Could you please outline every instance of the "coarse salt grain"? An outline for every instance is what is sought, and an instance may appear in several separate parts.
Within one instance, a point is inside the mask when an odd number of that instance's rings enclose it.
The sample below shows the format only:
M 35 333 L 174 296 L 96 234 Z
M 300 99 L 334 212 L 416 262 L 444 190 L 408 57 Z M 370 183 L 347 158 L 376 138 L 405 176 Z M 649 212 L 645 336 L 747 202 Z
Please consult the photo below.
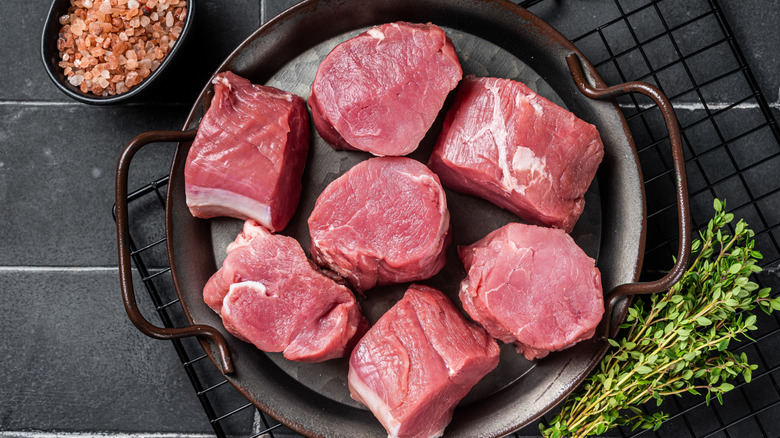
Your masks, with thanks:
M 124 93 L 136 86 L 157 69 L 180 35 L 187 12 L 187 2 L 183 0 L 72 0 L 67 14 L 58 18 L 62 27 L 57 44 L 63 70 L 70 84 L 79 87 L 82 92 L 106 96 Z

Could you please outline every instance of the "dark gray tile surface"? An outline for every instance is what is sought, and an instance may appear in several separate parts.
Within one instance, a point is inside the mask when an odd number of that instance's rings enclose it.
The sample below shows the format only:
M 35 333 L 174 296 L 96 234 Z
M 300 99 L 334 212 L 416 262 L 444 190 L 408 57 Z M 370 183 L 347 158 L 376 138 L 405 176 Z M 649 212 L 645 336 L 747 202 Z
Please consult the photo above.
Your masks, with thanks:
M 114 198 L 114 177 L 118 158 L 123 146 L 138 134 L 149 130 L 180 129 L 184 121 L 185 108 L 180 106 L 165 107 L 149 106 L 97 107 L 70 103 L 63 105 L 0 105 L 0 237 L 3 249 L 0 253 L 0 266 L 113 266 L 116 262 L 115 228 L 111 216 L 111 208 Z M 172 155 L 172 147 L 152 145 L 140 153 L 131 172 L 136 181 L 150 181 L 165 172 Z
M 116 265 L 116 230 L 110 213 L 114 197 L 114 177 L 117 160 L 124 145 L 137 134 L 156 129 L 181 129 L 191 102 L 223 59 L 260 24 L 260 2 L 256 0 L 233 0 L 227 8 L 224 2 L 198 0 L 193 34 L 179 55 L 187 61 L 178 63 L 155 89 L 132 104 L 110 107 L 96 107 L 75 103 L 59 92 L 45 75 L 39 53 L 40 33 L 50 2 L 42 0 L 0 6 L 0 75 L 8 80 L 0 81 L 0 279 L 3 304 L 0 308 L 0 327 L 5 335 L 0 347 L 0 367 L 4 384 L 0 388 L 0 434 L 13 437 L 12 431 L 35 431 L 203 434 L 214 433 L 169 342 L 150 340 L 131 325 L 121 304 Z M 167 173 L 172 151 L 171 145 L 155 145 L 140 151 L 131 168 L 131 186 L 143 185 Z M 143 239 L 159 238 L 161 216 L 156 206 L 142 203 L 131 207 L 131 217 L 151 219 L 135 223 L 134 232 Z M 246 402 L 227 385 L 209 396 L 224 409 L 233 409 Z M 229 434 L 239 434 L 253 423 L 250 409 L 240 419 L 243 428 L 225 428 Z M 144 314 L 157 323 L 147 296 L 138 294 Z M 206 377 L 212 367 L 208 361 L 196 364 Z M 190 340 L 192 356 L 203 354 L 199 346 Z M 157 247 L 154 260 L 164 263 L 164 254 Z
M 0 78 L 14 79 L 0 81 L 0 100 L 27 100 L 68 101 L 66 97 L 57 90 L 46 74 L 40 56 L 41 33 L 51 2 L 46 0 L 35 0 L 26 2 L 21 2 L 12 7 L 8 4 L 3 5 L 0 15 L 0 51 L 3 60 L 0 64 Z
M 723 0 L 721 6 L 744 53 L 749 63 L 753 68 L 759 85 L 766 95 L 768 100 L 774 103 L 776 109 L 780 104 L 780 77 L 777 73 L 780 69 L 780 56 L 776 55 L 780 47 L 780 0 Z
M 281 13 L 288 8 L 294 5 L 299 2 L 292 0 L 276 0 L 274 1 L 262 1 L 261 4 L 262 22 L 264 23 L 277 15 Z
M 0 272 L 3 304 L 0 313 L 4 335 L 0 348 L 0 362 L 4 383 L 0 387 L 0 431 L 28 430 L 152 432 L 209 432 L 206 418 L 168 342 L 152 341 L 133 328 L 125 314 L 117 293 L 117 270 L 84 268 L 11 270 L 3 267 Z
M 121 304 L 116 265 L 115 227 L 110 215 L 114 194 L 114 171 L 121 148 L 135 135 L 151 129 L 180 129 L 194 98 L 223 59 L 258 26 L 296 2 L 289 0 L 198 0 L 194 32 L 177 63 L 156 88 L 133 104 L 113 107 L 92 107 L 71 102 L 50 83 L 39 58 L 40 32 L 50 1 L 38 0 L 0 6 L 0 106 L 0 285 L 0 328 L 4 335 L 0 348 L 0 435 L 13 436 L 12 431 L 125 432 L 200 434 L 212 431 L 170 343 L 146 338 L 129 323 Z M 615 66 L 607 63 L 599 69 L 609 81 L 618 82 L 621 73 L 661 84 L 674 99 L 680 121 L 685 127 L 691 186 L 697 224 L 706 220 L 713 193 L 703 187 L 714 183 L 714 195 L 729 198 L 729 205 L 760 232 L 756 242 L 767 258 L 777 258 L 773 243 L 780 239 L 780 194 L 770 192 L 753 205 L 743 206 L 748 183 L 755 198 L 777 187 L 778 161 L 771 158 L 779 148 L 767 127 L 740 137 L 760 118 L 752 100 L 717 119 L 720 134 L 710 123 L 695 123 L 707 115 L 697 93 L 685 92 L 692 86 L 682 65 L 671 66 L 653 76 L 647 73 L 668 63 L 675 43 L 686 54 L 716 40 L 717 23 L 709 19 L 685 25 L 709 5 L 709 0 L 666 0 L 656 3 L 668 21 L 662 24 L 650 9 L 636 13 L 633 18 L 604 29 L 604 36 L 617 48 L 628 49 Z M 774 117 L 780 117 L 780 56 L 780 0 L 723 0 L 719 1 L 758 83 L 773 106 Z M 573 1 L 546 0 L 530 9 L 573 38 L 621 14 L 613 0 Z M 134 161 L 130 185 L 141 186 L 167 173 L 172 149 L 168 144 L 143 150 Z M 154 200 L 142 200 L 130 207 L 135 236 L 142 244 L 160 239 L 161 210 Z M 741 75 L 730 75 L 700 91 L 713 112 L 748 93 Z M 688 65 L 698 82 L 727 72 L 734 62 L 727 46 L 716 46 L 703 58 L 692 57 Z M 759 386 L 729 396 L 724 418 L 731 420 L 744 414 L 750 401 L 766 406 L 776 395 L 766 375 Z M 659 209 L 672 201 L 669 179 L 661 177 L 649 189 L 648 205 Z M 224 414 L 245 402 L 226 384 L 209 397 Z M 640 154 L 645 174 L 663 174 L 669 153 L 648 150 Z M 252 409 L 238 413 L 225 432 L 245 437 L 252 428 Z M 648 247 L 673 239 L 676 230 L 650 223 Z M 759 416 L 764 431 L 774 436 L 779 412 L 776 406 Z M 194 365 L 207 386 L 220 378 L 207 360 Z M 762 429 L 752 420 L 729 428 L 730 436 L 746 436 Z M 589 38 L 577 43 L 597 63 L 600 40 Z M 680 26 L 673 41 L 667 38 L 652 40 L 659 25 Z M 165 266 L 165 251 L 159 246 L 147 252 L 151 266 Z M 620 35 L 630 28 L 640 41 L 651 40 L 642 51 L 630 50 L 634 42 Z M 684 420 L 664 425 L 664 436 L 687 433 Z M 168 300 L 174 298 L 169 281 L 163 276 L 154 282 Z M 138 293 L 145 316 L 158 323 L 146 294 Z M 620 0 L 624 13 L 639 9 L 647 0 Z M 779 268 L 761 280 L 778 285 Z M 668 267 L 664 259 L 647 265 L 659 271 Z M 719 147 L 721 135 L 730 140 L 729 153 Z M 691 417 L 710 423 L 709 410 Z M 522 430 L 521 436 L 536 436 L 534 425 Z M 641 123 L 633 129 L 641 146 L 643 128 Z M 767 354 L 768 367 L 777 364 L 776 355 Z M 189 342 L 187 351 L 200 352 L 198 345 Z M 660 217 L 674 220 L 673 208 Z M 660 123 L 648 115 L 650 126 Z

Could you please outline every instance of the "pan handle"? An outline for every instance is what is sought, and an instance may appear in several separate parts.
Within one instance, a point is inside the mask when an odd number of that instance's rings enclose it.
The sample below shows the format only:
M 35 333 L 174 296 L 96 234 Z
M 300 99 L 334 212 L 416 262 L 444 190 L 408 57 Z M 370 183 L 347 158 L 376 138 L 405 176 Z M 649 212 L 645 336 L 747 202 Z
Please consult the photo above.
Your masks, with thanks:
M 226 341 L 220 332 L 213 327 L 206 325 L 195 325 L 179 328 L 160 328 L 147 321 L 139 310 L 136 302 L 131 271 L 131 260 L 129 239 L 128 210 L 128 176 L 130 164 L 136 152 L 150 143 L 163 142 L 181 142 L 192 141 L 196 133 L 195 129 L 188 131 L 153 131 L 142 134 L 136 137 L 126 146 L 121 155 L 117 166 L 116 181 L 116 218 L 120 281 L 125 309 L 131 321 L 141 332 L 153 338 L 169 340 L 193 336 L 204 337 L 208 339 L 216 346 L 224 373 L 233 373 L 233 367 Z
M 639 283 L 628 283 L 617 286 L 608 293 L 606 299 L 605 317 L 599 330 L 599 335 L 606 339 L 611 333 L 610 325 L 616 302 L 620 297 L 661 292 L 670 288 L 681 279 L 689 263 L 691 239 L 691 222 L 685 165 L 680 129 L 671 103 L 657 87 L 643 82 L 629 82 L 609 87 L 595 87 L 590 84 L 584 74 L 578 56 L 573 53 L 567 56 L 566 60 L 578 89 L 586 96 L 592 99 L 607 100 L 629 93 L 636 92 L 651 98 L 657 105 L 661 111 L 668 131 L 674 164 L 674 169 L 679 227 L 679 243 L 676 261 L 672 269 L 663 277 L 654 281 Z

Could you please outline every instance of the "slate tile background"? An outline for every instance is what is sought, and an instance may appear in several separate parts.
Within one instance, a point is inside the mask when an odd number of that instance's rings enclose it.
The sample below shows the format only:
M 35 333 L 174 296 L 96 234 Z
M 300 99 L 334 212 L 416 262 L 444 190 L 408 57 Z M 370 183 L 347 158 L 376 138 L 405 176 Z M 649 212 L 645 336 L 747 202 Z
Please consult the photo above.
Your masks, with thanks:
M 126 432 L 201 434 L 212 431 L 169 343 L 150 340 L 131 326 L 121 305 L 116 266 L 115 228 L 111 215 L 115 166 L 122 147 L 137 134 L 152 129 L 180 129 L 193 99 L 223 59 L 254 29 L 295 2 L 288 0 L 197 0 L 195 31 L 176 66 L 153 92 L 136 103 L 109 107 L 93 107 L 73 102 L 56 89 L 45 74 L 39 56 L 40 34 L 50 3 L 46 0 L 0 4 L 0 141 L 0 330 L 4 334 L 0 343 L 0 436 L 8 437 L 19 431 Z M 721 0 L 722 7 L 762 90 L 780 119 L 780 25 L 780 0 Z M 546 0 L 531 9 L 571 38 L 616 17 L 613 0 L 569 1 Z M 780 164 L 776 160 L 749 167 L 777 150 L 777 145 L 765 129 L 730 146 L 746 179 L 777 181 Z M 140 185 L 167 173 L 172 150 L 166 145 L 143 150 L 134 161 L 131 179 Z M 740 196 L 732 169 L 721 151 L 700 159 L 704 175 L 712 181 L 723 178 L 716 191 L 717 196 Z M 673 26 L 695 17 L 707 0 L 666 0 L 658 3 Z M 699 119 L 705 115 L 693 93 L 674 99 L 681 121 Z M 689 152 L 700 154 L 719 139 L 704 125 L 700 130 L 691 130 Z M 708 101 L 729 104 L 743 92 L 726 82 L 706 91 Z M 780 194 L 760 201 L 770 228 L 780 221 Z M 620 63 L 627 73 L 648 71 L 639 52 L 627 53 Z M 671 41 L 660 39 L 646 48 L 651 63 L 662 63 Z M 664 88 L 684 90 L 688 86 L 676 71 L 657 75 Z M 733 61 L 724 54 L 698 67 L 715 75 L 727 69 Z M 692 29 L 681 37 L 687 51 L 702 45 L 707 34 Z M 754 107 L 731 112 L 736 130 L 744 128 L 743 121 L 754 119 Z M 745 409 L 747 398 L 735 393 L 728 402 L 732 413 Z M 240 402 L 229 391 L 215 395 L 225 406 Z M 139 225 L 151 240 L 159 232 L 151 221 Z M 692 200 L 700 211 L 707 211 L 708 192 Z M 755 209 L 748 207 L 737 213 L 757 224 Z M 666 239 L 661 230 L 651 230 L 647 242 Z M 604 34 L 613 38 L 626 28 L 621 22 Z M 707 183 L 700 178 L 691 180 L 692 192 Z M 646 173 L 652 170 L 652 157 L 642 158 Z M 622 1 L 628 11 L 645 1 Z M 641 33 L 641 23 L 633 22 L 641 40 L 654 35 Z M 592 42 L 583 39 L 578 45 L 585 51 Z M 142 301 L 145 314 L 151 315 L 151 304 Z M 138 205 L 136 213 L 143 216 L 144 205 Z
M 121 304 L 116 263 L 116 229 L 111 215 L 116 164 L 122 147 L 137 134 L 150 130 L 181 129 L 192 102 L 220 62 L 260 24 L 260 0 L 197 1 L 194 34 L 180 55 L 184 61 L 168 72 L 157 88 L 138 102 L 110 107 L 98 107 L 75 103 L 57 90 L 46 75 L 39 55 L 40 33 L 51 2 L 40 0 L 0 5 L 0 77 L 7 78 L 0 83 L 0 295 L 0 329 L 4 333 L 0 346 L 0 436 L 11 437 L 15 431 L 106 432 L 200 434 L 213 432 L 170 343 L 151 340 L 132 326 Z M 167 173 L 172 155 L 170 144 L 142 150 L 131 166 L 131 181 L 148 182 Z M 144 315 L 152 316 L 152 305 L 139 294 Z M 251 414 L 245 423 L 251 425 Z
M 5 336 L 0 348 L 0 365 L 5 381 L 0 390 L 0 430 L 19 431 L 30 429 L 73 431 L 208 432 L 205 418 L 169 343 L 152 342 L 132 326 L 117 301 L 117 274 L 115 269 L 65 268 L 43 269 L 0 269 L 0 279 L 3 285 L 3 304 L 0 310 Z

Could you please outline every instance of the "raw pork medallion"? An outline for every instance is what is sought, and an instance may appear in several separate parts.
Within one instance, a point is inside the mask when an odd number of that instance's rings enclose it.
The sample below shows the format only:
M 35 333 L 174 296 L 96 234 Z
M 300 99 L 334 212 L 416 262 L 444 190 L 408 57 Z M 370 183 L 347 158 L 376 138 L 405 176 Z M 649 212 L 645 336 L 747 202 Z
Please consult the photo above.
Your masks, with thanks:
M 214 78 L 214 96 L 210 106 L 199 126 L 197 135 L 189 151 L 185 167 L 185 188 L 187 205 L 194 216 L 204 218 L 227 216 L 243 219 L 253 219 L 272 231 L 282 230 L 290 220 L 298 204 L 302 187 L 301 180 L 309 145 L 308 115 L 303 101 L 300 97 L 274 88 L 251 84 L 248 80 L 229 72 L 222 72 Z
M 578 342 L 592 337 L 604 311 L 603 295 L 599 270 L 595 266 L 595 262 L 580 249 L 571 237 L 562 230 L 515 223 L 511 223 L 491 233 L 471 246 L 459 247 L 459 253 L 467 271 L 467 276 L 461 284 L 460 296 L 464 309 L 494 337 L 504 342 L 515 343 L 517 350 L 530 360 L 544 357 L 550 352 L 566 348 Z
M 236 240 L 227 247 L 228 253 L 221 268 L 209 280 L 204 288 L 204 302 L 221 315 L 226 329 L 235 336 L 267 352 L 283 352 L 286 359 L 305 362 L 317 362 L 344 356 L 369 327 L 352 292 L 346 287 L 337 283 L 314 268 L 297 241 L 289 237 L 271 234 L 256 222 L 248 220 Z
M 481 378 L 496 367 L 499 361 L 499 348 L 495 341 L 480 327 L 467 321 L 444 294 L 430 287 L 412 285 L 401 300 L 388 310 L 358 343 L 350 357 L 348 380 L 351 396 L 367 406 L 387 430 L 390 437 L 408 437 L 423 438 L 440 436 L 452 417 L 455 406 Z
M 596 127 L 583 121 L 573 114 L 537 94 L 520 82 L 503 79 L 467 76 L 461 83 L 453 106 L 448 112 L 442 131 L 429 161 L 430 168 L 438 174 L 445 186 L 464 193 L 478 196 L 510 211 L 530 222 L 571 231 L 584 208 L 584 195 L 592 181 L 603 156 L 603 145 Z
M 441 28 L 432 24 L 417 24 L 398 22 L 375 27 L 336 46 L 323 60 L 317 70 L 309 100 L 315 126 L 322 137 L 337 149 L 353 149 L 366 151 L 379 156 L 396 156 L 405 155 L 415 150 L 439 113 L 449 92 L 455 87 L 463 75 L 454 47 Z
M 394 157 L 371 158 L 358 164 L 328 185 L 318 198 L 308 221 L 311 240 L 310 252 L 315 261 L 343 276 L 360 292 L 378 285 L 420 280 L 434 276 L 445 264 L 445 249 L 449 242 L 449 213 L 444 192 L 438 178 L 424 164 L 408 158 Z

